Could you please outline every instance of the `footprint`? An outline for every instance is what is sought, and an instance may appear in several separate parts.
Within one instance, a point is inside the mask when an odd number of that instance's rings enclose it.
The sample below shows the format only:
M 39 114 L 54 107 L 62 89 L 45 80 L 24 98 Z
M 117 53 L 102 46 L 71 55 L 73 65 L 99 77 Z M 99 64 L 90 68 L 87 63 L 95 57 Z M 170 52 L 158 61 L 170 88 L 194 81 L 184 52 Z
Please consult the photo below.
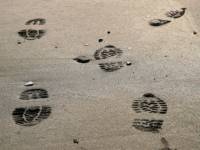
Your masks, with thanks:
M 167 17 L 176 18 L 174 19 L 182 17 L 185 13 L 186 9 L 187 8 L 181 8 L 181 10 L 173 10 L 169 11 L 165 14 Z
M 51 107 L 47 106 L 32 106 L 30 107 L 23 107 L 17 108 L 13 111 L 12 116 L 13 114 L 13 118 L 16 124 L 23 126 L 32 126 L 36 125 L 45 119 L 46 119 L 50 116 L 51 112 Z
M 163 120 L 157 120 L 141 119 L 135 119 L 132 126 L 141 131 L 147 132 L 151 132 L 155 133 L 160 132 L 158 131 L 162 128 Z
M 41 30 L 29 29 L 22 29 L 24 30 L 20 30 L 18 33 L 18 35 L 27 40 L 32 40 L 39 39 L 45 35 L 46 31 L 45 30 Z
M 166 114 L 167 113 L 167 109 L 168 109 L 167 105 L 164 100 L 161 99 L 150 93 L 146 93 L 148 94 L 145 94 L 140 98 L 136 100 L 135 99 L 132 105 L 133 110 L 137 113 L 145 112 L 152 113 Z
M 150 20 L 149 23 L 151 26 L 161 26 L 167 24 L 171 22 L 170 20 L 156 19 L 152 19 L 154 20 Z
M 49 97 L 48 92 L 47 90 L 43 89 L 31 89 L 27 90 L 21 93 L 20 98 L 22 100 L 28 100 L 35 99 L 48 98 Z
M 42 18 L 35 18 L 37 19 L 32 19 L 27 21 L 25 24 L 26 25 L 32 25 L 30 24 L 35 25 L 44 25 L 46 22 L 46 20 Z
M 111 45 L 108 45 L 104 46 L 105 47 L 99 49 L 95 51 L 94 58 L 97 60 L 104 59 L 115 56 L 121 56 L 123 52 L 121 49 L 114 47 L 116 46 Z
M 124 68 L 124 63 L 120 61 L 118 62 L 113 62 L 105 63 L 101 63 L 100 62 L 99 67 L 106 72 L 111 72 L 121 69 L 123 66 Z

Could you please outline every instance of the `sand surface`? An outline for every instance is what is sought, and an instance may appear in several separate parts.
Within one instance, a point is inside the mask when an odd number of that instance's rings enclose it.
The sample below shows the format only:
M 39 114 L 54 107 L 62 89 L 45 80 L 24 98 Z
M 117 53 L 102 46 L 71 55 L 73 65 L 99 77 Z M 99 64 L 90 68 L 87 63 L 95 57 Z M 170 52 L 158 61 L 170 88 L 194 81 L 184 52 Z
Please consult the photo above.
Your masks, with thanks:
M 0 24 L 0 107 L 0 150 L 7 150 L 168 150 L 200 150 L 200 76 L 200 40 L 198 32 L 200 23 L 198 19 L 199 12 L 197 9 L 200 4 L 197 0 L 195 4 L 191 4 L 189 0 L 108 0 L 35 0 L 31 1 L 23 0 L 8 0 L 1 1 L 0 8 L 1 19 Z M 157 113 L 140 108 L 141 113 L 132 108 L 133 103 L 146 99 L 160 100 L 165 108 L 164 113 Z M 163 123 L 158 132 L 145 131 L 132 126 L 138 119 L 159 120 Z M 121 56 L 96 60 L 94 56 L 95 52 L 106 45 L 113 45 L 122 51 Z M 19 36 L 18 32 L 24 29 L 33 29 L 46 31 L 45 35 L 39 39 L 27 40 Z M 29 89 L 44 89 L 48 94 L 47 98 L 23 100 L 22 93 Z M 102 63 L 123 62 L 132 62 L 130 66 L 123 64 L 121 69 L 111 72 L 106 72 L 98 66 Z M 177 8 L 188 7 L 186 14 L 182 17 L 177 19 L 166 18 L 165 12 Z M 155 18 L 170 19 L 171 23 L 158 27 L 149 26 L 148 21 Z M 46 23 L 42 25 L 25 25 L 26 21 L 35 18 L 46 18 Z M 89 63 L 81 64 L 72 59 L 81 55 L 87 56 L 92 59 Z M 144 98 L 144 93 L 152 93 L 157 97 L 151 98 Z M 28 81 L 33 81 L 36 85 L 29 87 L 23 86 Z M 165 146 L 161 141 L 162 136 L 169 142 Z M 101 38 L 104 42 L 98 42 Z M 148 122 L 142 126 L 148 126 Z M 197 34 L 193 34 L 195 30 Z
M 188 9 L 192 16 L 194 20 L 196 25 L 197 25 L 198 29 L 200 29 L 200 14 L 199 12 L 200 4 L 199 0 L 176 0 L 179 2 L 185 7 Z

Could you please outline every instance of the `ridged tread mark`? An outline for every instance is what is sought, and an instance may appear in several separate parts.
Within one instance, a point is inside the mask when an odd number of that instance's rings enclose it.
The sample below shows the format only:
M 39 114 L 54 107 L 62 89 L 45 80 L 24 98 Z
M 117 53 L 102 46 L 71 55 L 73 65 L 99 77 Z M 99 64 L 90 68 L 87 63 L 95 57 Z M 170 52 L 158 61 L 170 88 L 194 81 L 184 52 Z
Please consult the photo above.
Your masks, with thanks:
M 32 126 L 36 125 L 45 119 L 47 119 L 51 113 L 51 107 L 47 106 L 33 106 L 29 107 L 25 107 L 15 108 L 15 109 L 12 114 L 13 116 L 13 118 L 16 124 L 23 126 Z
M 121 56 L 123 52 L 121 49 L 114 47 L 116 46 L 111 45 L 107 45 L 95 51 L 94 57 L 96 60 L 105 59 L 111 57 L 117 56 Z
M 162 120 L 157 120 L 141 119 L 135 119 L 132 126 L 141 131 L 147 132 L 151 132 L 155 133 L 160 132 L 158 131 L 163 128 L 162 127 L 164 121 Z
M 132 105 L 132 107 L 136 113 L 141 113 L 142 111 L 152 113 L 166 114 L 167 113 L 167 109 L 168 109 L 167 105 L 164 100 L 161 99 L 150 93 L 146 93 L 148 94 L 145 94 L 140 98 L 136 100 L 135 99 Z
M 29 29 L 22 29 L 24 30 L 20 30 L 18 33 L 19 36 L 27 40 L 32 40 L 39 39 L 45 35 L 46 31 L 45 30 L 41 30 Z
M 124 68 L 124 63 L 120 61 L 118 62 L 113 62 L 105 63 L 101 63 L 100 62 L 99 67 L 106 72 L 111 72 L 121 69 L 123 66 Z
M 182 17 L 185 13 L 186 9 L 187 8 L 181 8 L 181 10 L 173 10 L 169 11 L 165 14 L 167 17 L 176 18 L 174 19 Z

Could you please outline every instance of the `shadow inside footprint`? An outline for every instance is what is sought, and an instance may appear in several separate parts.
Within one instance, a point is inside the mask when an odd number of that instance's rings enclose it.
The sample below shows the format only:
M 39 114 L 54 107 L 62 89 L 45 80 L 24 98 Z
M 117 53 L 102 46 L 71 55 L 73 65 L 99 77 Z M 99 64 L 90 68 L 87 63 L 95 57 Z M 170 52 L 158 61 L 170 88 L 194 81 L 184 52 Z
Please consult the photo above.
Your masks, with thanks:
M 22 100 L 26 100 L 37 99 L 48 98 L 49 97 L 48 92 L 47 90 L 43 89 L 31 89 L 27 90 L 21 93 L 20 98 Z
M 50 116 L 51 112 L 51 107 L 47 106 L 33 106 L 29 107 L 23 107 L 17 108 L 13 111 L 12 116 L 13 114 L 13 118 L 16 124 L 23 126 L 32 126 L 36 125 L 42 121 L 42 120 L 46 119 Z
M 39 39 L 45 35 L 46 31 L 45 30 L 41 30 L 29 29 L 25 30 L 27 29 L 22 29 L 24 30 L 20 30 L 18 33 L 19 36 L 22 37 L 27 40 L 32 40 Z
M 80 56 L 73 59 L 74 60 L 80 63 L 88 63 L 92 60 L 91 59 L 85 56 Z
M 151 26 L 161 26 L 167 24 L 171 22 L 170 20 L 156 19 L 152 19 L 154 20 L 150 20 L 149 23 Z

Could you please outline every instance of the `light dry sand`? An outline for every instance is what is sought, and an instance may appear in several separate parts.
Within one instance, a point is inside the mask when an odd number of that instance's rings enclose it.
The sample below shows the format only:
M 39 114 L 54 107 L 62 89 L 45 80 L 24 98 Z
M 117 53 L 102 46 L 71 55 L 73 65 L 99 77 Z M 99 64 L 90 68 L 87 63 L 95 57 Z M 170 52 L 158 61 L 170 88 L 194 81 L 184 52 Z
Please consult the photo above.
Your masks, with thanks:
M 199 0 L 176 0 L 179 2 L 185 7 L 187 8 L 193 17 L 196 25 L 197 25 L 198 29 L 200 29 L 200 14 L 199 12 L 200 4 Z
M 199 35 L 193 35 L 193 31 L 198 31 L 198 26 L 192 11 L 188 10 L 184 16 L 178 19 L 172 19 L 170 24 L 156 28 L 149 26 L 148 21 L 155 18 L 166 18 L 164 13 L 170 9 L 184 7 L 185 3 L 171 0 L 54 0 L 35 0 L 31 1 L 23 0 L 7 0 L 1 1 L 0 8 L 1 19 L 0 24 L 0 111 L 0 150 L 7 150 L 132 150 L 159 150 L 163 148 L 160 140 L 162 136 L 167 139 L 172 150 L 200 150 L 200 144 L 200 76 L 200 42 Z M 80 55 L 85 55 L 92 58 L 95 50 L 110 43 L 123 50 L 122 58 L 112 58 L 116 61 L 120 60 L 133 62 L 132 66 L 127 66 L 117 71 L 108 73 L 103 71 L 98 67 L 98 63 L 108 61 L 106 60 L 93 61 L 87 64 L 79 64 L 71 59 Z M 52 106 L 52 112 L 49 118 L 34 126 L 26 127 L 15 124 L 12 115 L 13 110 L 18 107 L 33 106 L 40 106 L 47 105 Z M 131 107 L 133 101 L 149 91 L 165 101 L 168 106 L 167 114 L 136 113 Z M 23 86 L 26 81 L 34 81 L 36 87 L 47 89 L 49 93 L 49 99 L 24 101 L 19 99 L 20 93 L 28 88 Z M 132 127 L 132 121 L 140 118 L 161 119 L 165 121 L 159 133 L 143 132 Z M 41 28 L 47 30 L 47 34 L 39 40 L 26 41 L 17 35 L 18 31 L 27 28 Z M 27 20 L 39 17 L 46 18 L 47 24 L 38 27 L 32 26 L 28 27 L 24 24 Z M 79 144 L 72 143 L 75 138 L 79 139 Z M 98 38 L 103 38 L 104 42 L 98 44 Z M 108 29 L 112 34 L 107 35 Z M 23 44 L 17 44 L 20 40 Z M 84 46 L 87 42 L 88 46 Z

